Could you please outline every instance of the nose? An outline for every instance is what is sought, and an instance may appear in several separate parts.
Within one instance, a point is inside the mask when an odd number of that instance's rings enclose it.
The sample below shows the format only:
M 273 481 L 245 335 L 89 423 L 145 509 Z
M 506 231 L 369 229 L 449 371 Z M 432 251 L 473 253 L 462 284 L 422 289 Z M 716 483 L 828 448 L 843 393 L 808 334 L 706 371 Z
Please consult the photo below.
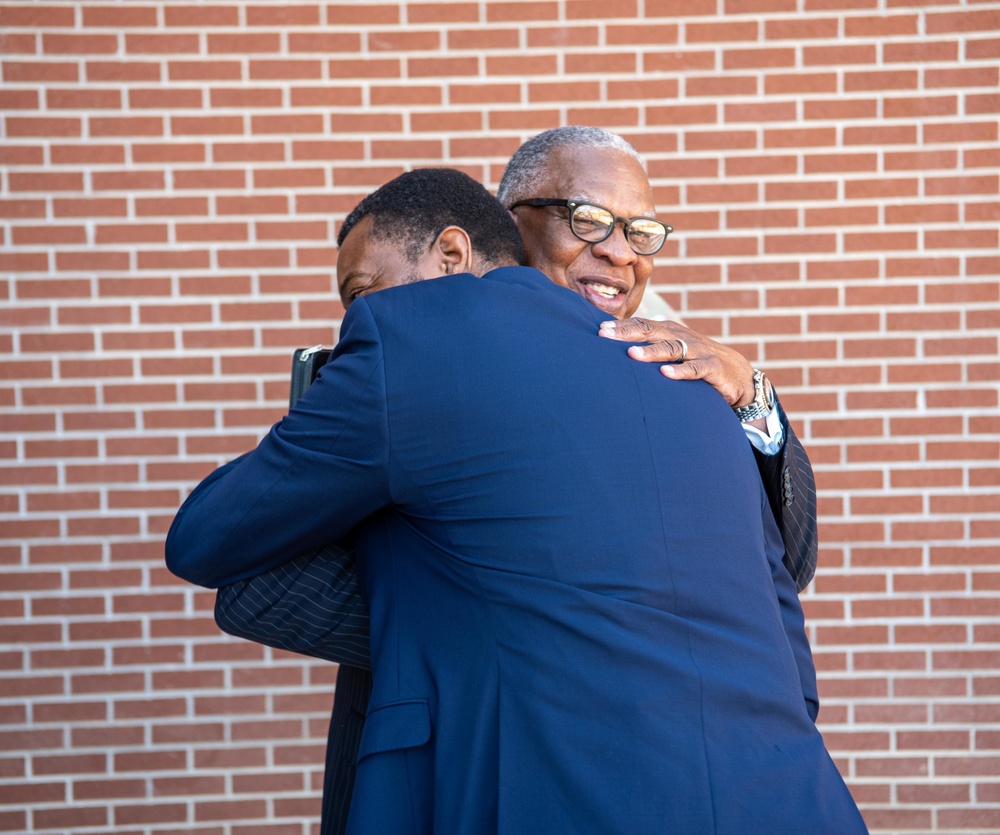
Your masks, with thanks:
M 625 223 L 617 220 L 610 235 L 602 241 L 592 244 L 591 248 L 594 255 L 603 258 L 616 265 L 626 266 L 636 262 L 638 256 L 630 246 L 625 231 Z

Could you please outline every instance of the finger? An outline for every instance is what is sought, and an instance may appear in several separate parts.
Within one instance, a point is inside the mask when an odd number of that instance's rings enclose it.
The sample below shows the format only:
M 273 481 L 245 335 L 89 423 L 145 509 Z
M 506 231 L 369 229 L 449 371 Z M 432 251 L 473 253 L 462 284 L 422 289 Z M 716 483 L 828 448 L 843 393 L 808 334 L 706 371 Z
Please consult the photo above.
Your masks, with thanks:
M 637 345 L 633 346 L 628 349 L 629 356 L 639 361 L 650 362 L 661 362 L 682 363 L 690 358 L 690 348 L 682 338 L 664 340 L 641 346 Z
M 709 370 L 705 363 L 695 360 L 690 360 L 683 363 L 664 364 L 660 366 L 660 373 L 664 376 L 676 380 L 691 380 L 702 379 L 708 375 Z
M 622 341 L 650 341 L 651 339 L 662 338 L 654 335 L 655 326 L 664 324 L 637 317 L 619 321 L 614 319 L 600 324 L 599 335 L 608 338 L 616 339 Z

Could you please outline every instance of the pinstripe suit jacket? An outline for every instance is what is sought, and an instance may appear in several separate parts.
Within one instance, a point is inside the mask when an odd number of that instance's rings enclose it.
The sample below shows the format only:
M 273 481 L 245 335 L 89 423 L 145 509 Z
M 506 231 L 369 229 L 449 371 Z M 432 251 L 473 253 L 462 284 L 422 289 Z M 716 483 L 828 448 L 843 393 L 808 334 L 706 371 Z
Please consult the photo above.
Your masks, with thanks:
M 335 545 L 300 557 L 269 572 L 224 587 L 218 590 L 215 614 L 219 627 L 228 633 L 268 645 L 340 663 L 328 741 L 322 808 L 321 835 L 339 835 L 345 831 L 355 773 L 355 763 L 371 690 L 368 647 L 368 611 L 359 593 L 356 567 L 349 551 Z M 778 411 L 786 439 L 780 454 L 769 456 L 753 449 L 762 480 L 786 550 L 783 560 L 801 592 L 815 574 L 817 553 L 816 500 L 813 472 L 807 456 L 779 402 Z

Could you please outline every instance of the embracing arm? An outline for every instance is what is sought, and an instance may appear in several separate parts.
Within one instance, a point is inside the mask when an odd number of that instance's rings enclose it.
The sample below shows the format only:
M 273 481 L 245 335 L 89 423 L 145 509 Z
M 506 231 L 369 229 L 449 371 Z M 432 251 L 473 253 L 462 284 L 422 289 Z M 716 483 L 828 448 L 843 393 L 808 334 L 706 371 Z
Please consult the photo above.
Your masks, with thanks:
M 366 669 L 370 669 L 368 609 L 359 591 L 357 572 L 351 552 L 335 544 L 296 558 L 265 573 L 224 586 L 217 593 L 215 612 L 216 623 L 224 632 L 271 646 Z
M 805 629 L 804 615 L 797 593 L 796 585 L 780 558 L 784 547 L 773 516 L 769 511 L 769 501 L 765 504 L 762 496 L 761 507 L 765 544 L 779 611 L 786 638 L 796 666 L 806 710 L 810 718 L 815 722 L 819 712 L 818 688 L 814 662 Z
M 368 307 L 361 299 L 345 316 L 341 341 L 333 357 L 290 413 L 270 430 L 256 449 L 210 475 L 184 502 L 171 526 L 166 543 L 167 567 L 176 575 L 202 586 L 216 587 L 252 577 L 290 561 L 294 557 L 342 538 L 361 520 L 389 504 L 388 469 L 389 446 L 380 340 Z
M 785 551 L 783 562 L 793 578 L 799 592 L 806 587 L 815 574 L 818 550 L 816 493 L 813 471 L 807 455 L 794 433 L 780 404 L 776 400 L 776 407 L 784 433 L 784 443 L 780 451 L 773 455 L 764 454 L 754 446 L 753 450 L 771 508 L 778 525 Z
M 678 380 L 703 379 L 711 385 L 734 407 L 749 404 L 754 398 L 753 370 L 749 362 L 737 351 L 700 334 L 677 322 L 665 322 L 635 318 L 602 323 L 599 335 L 623 341 L 647 343 L 631 346 L 628 354 L 638 361 L 663 363 L 660 369 L 664 376 Z M 812 580 L 817 564 L 817 517 L 815 484 L 812 468 L 804 449 L 792 430 L 786 415 L 777 400 L 775 408 L 783 434 L 780 449 L 772 455 L 762 452 L 751 430 L 747 430 L 765 489 L 785 547 L 784 563 L 800 592 Z M 744 426 L 750 426 L 767 433 L 766 421 L 762 418 Z

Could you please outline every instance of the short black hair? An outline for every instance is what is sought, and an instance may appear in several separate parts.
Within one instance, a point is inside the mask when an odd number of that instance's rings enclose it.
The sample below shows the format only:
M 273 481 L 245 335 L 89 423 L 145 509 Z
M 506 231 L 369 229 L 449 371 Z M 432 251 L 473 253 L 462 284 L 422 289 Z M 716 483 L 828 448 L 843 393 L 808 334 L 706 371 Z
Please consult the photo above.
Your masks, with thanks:
M 353 227 L 367 216 L 373 216 L 372 236 L 377 239 L 391 239 L 399 244 L 409 260 L 416 261 L 424 249 L 448 226 L 458 226 L 468 233 L 474 251 L 485 264 L 526 264 L 526 255 L 520 235 L 510 213 L 485 187 L 463 172 L 449 168 L 426 168 L 407 172 L 385 184 L 362 200 L 347 216 L 338 233 L 337 244 L 341 245 Z

